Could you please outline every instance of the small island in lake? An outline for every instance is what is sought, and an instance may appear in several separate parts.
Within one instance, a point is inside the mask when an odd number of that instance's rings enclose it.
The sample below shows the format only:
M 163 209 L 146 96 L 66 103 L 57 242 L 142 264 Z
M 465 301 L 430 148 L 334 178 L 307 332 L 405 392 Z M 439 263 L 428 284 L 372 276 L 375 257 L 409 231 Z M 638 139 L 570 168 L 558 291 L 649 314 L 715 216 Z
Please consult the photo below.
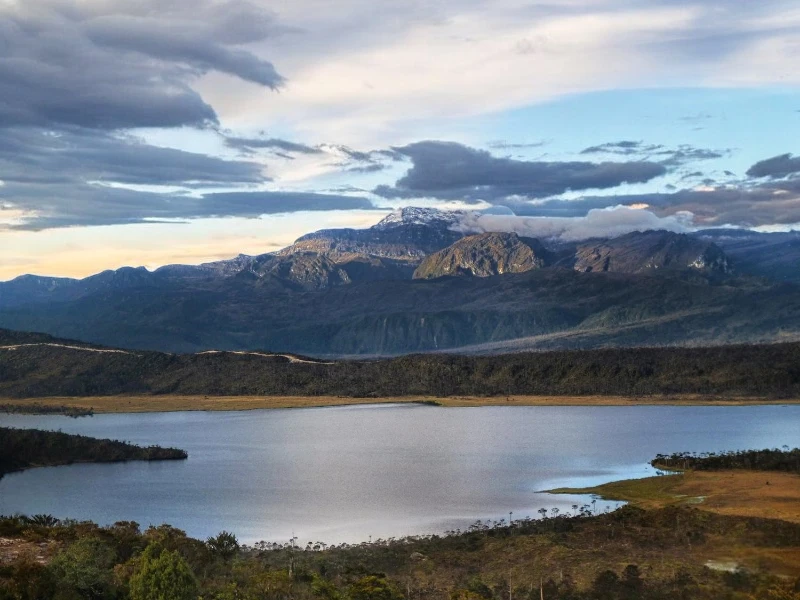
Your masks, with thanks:
M 117 462 L 133 460 L 170 460 L 185 459 L 189 456 L 184 450 L 172 448 L 163 448 L 158 446 L 142 447 L 120 441 L 47 431 L 24 429 L 0 428 L 0 478 L 7 473 L 36 467 L 65 465 L 80 462 Z

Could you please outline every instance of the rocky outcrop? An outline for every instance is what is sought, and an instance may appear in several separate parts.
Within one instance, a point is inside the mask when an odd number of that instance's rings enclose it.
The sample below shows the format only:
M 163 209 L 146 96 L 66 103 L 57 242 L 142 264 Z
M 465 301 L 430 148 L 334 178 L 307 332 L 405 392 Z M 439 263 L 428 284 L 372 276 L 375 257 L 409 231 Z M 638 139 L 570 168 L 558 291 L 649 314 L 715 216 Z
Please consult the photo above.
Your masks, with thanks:
M 521 238 L 515 233 L 485 233 L 466 237 L 424 259 L 412 276 L 416 279 L 429 279 L 446 276 L 467 276 L 484 277 L 512 273 L 520 273 L 545 267 L 549 261 L 549 253 L 537 240 L 529 238 Z

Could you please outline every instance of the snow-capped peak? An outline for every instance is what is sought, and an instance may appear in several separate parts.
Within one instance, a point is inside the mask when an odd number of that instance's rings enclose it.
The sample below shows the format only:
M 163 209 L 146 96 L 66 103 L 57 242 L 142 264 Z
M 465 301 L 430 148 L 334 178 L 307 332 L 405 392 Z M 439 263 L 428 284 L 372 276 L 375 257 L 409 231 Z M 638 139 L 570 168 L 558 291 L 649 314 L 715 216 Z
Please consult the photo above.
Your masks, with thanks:
M 388 215 L 373 227 L 373 229 L 384 230 L 406 225 L 439 225 L 448 226 L 458 221 L 463 214 L 459 211 L 445 211 L 433 208 L 411 207 L 404 207 L 393 212 Z

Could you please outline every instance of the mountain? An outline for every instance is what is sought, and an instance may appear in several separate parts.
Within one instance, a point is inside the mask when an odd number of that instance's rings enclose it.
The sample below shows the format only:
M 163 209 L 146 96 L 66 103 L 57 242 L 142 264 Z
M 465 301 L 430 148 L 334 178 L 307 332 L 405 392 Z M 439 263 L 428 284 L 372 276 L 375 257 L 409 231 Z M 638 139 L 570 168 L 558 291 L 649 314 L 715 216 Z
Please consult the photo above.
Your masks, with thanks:
M 414 279 L 429 279 L 445 276 L 470 276 L 485 277 L 510 273 L 520 273 L 545 267 L 552 256 L 537 239 L 521 238 L 516 233 L 485 233 L 465 237 L 444 249 L 427 256 L 413 274 Z
M 311 355 L 381 355 L 431 351 L 490 345 L 489 350 L 647 345 L 686 345 L 791 340 L 800 337 L 800 289 L 795 285 L 756 283 L 746 280 L 712 284 L 668 276 L 619 273 L 582 273 L 569 269 L 545 268 L 494 277 L 446 277 L 430 280 L 394 280 L 363 282 L 320 289 L 303 289 L 272 276 L 257 278 L 246 273 L 226 278 L 181 280 L 164 278 L 158 286 L 146 285 L 124 289 L 106 289 L 69 301 L 21 305 L 0 310 L 0 327 L 51 333 L 58 336 L 121 347 L 182 352 L 215 349 L 271 348 Z
M 101 347 L 45 336 L 0 330 L 0 397 L 99 396 L 126 394 L 335 396 L 364 397 L 478 395 L 482 396 L 531 395 L 622 395 L 626 396 L 692 394 L 779 398 L 796 397 L 800 394 L 800 347 L 799 343 L 708 348 L 649 348 L 523 353 L 496 356 L 418 355 L 379 360 L 316 361 L 301 356 L 257 351 L 172 354 Z
M 727 257 L 721 249 L 713 243 L 687 235 L 664 231 L 647 231 L 630 233 L 613 239 L 586 243 L 579 245 L 576 250 L 574 267 L 578 272 L 602 272 L 647 273 L 661 269 L 678 270 L 694 269 L 705 272 L 726 275 L 732 271 Z
M 800 283 L 800 232 L 763 233 L 746 230 L 716 229 L 697 232 L 695 237 L 713 242 L 728 255 L 737 272 L 748 275 L 767 278 L 771 280 Z
M 659 231 L 637 232 L 610 239 L 566 243 L 526 238 L 507 233 L 462 234 L 462 213 L 446 213 L 429 209 L 402 209 L 370 228 L 327 230 L 304 236 L 283 251 L 193 266 L 171 265 L 153 271 L 128 267 L 79 280 L 25 276 L 0 284 L 0 325 L 126 348 L 183 352 L 271 348 L 311 355 L 386 355 L 447 350 L 482 352 L 534 349 L 648 345 L 704 345 L 800 340 L 800 289 L 788 276 L 776 282 L 758 271 L 789 274 L 788 266 L 777 257 L 769 260 L 770 249 L 791 247 L 797 238 L 766 238 L 756 232 L 725 236 L 712 231 L 689 235 Z M 759 249 L 747 263 L 747 247 Z M 720 245 L 734 253 L 730 259 Z
M 142 267 L 124 267 L 117 270 L 108 270 L 82 279 L 43 277 L 23 275 L 9 282 L 0 283 L 0 307 L 24 305 L 45 302 L 63 302 L 77 299 L 97 292 L 124 289 L 152 285 L 156 285 L 159 276 Z
M 459 219 L 461 213 L 409 207 L 392 213 L 375 225 L 366 229 L 334 229 L 322 230 L 302 236 L 292 245 L 281 251 L 280 254 L 287 255 L 299 252 L 312 252 L 326 255 L 336 261 L 340 261 L 363 256 L 393 259 L 417 263 L 429 254 L 446 247 L 461 238 L 463 234 L 450 229 Z

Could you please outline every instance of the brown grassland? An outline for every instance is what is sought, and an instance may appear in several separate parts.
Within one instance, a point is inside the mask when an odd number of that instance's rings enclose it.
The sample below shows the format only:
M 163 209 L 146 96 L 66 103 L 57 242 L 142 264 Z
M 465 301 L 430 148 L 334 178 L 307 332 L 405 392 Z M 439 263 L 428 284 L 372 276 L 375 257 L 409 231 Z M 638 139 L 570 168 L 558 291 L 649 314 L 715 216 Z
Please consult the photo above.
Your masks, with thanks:
M 636 507 L 653 510 L 669 507 L 690 506 L 699 510 L 728 516 L 751 517 L 800 523 L 800 475 L 770 471 L 725 470 L 721 471 L 687 471 L 683 473 L 631 480 L 617 481 L 590 488 L 561 488 L 549 491 L 553 493 L 592 494 L 610 500 L 625 501 Z M 747 565 L 753 568 L 768 564 L 776 571 L 786 574 L 800 574 L 800 547 L 771 548 L 748 545 L 724 544 L 718 547 L 711 544 L 702 549 L 702 559 Z
M 230 411 L 287 408 L 300 408 L 387 403 L 426 403 L 449 407 L 518 406 L 622 406 L 645 405 L 711 405 L 726 406 L 799 404 L 800 398 L 775 400 L 755 397 L 730 399 L 716 396 L 686 395 L 664 396 L 536 396 L 516 395 L 491 397 L 471 396 L 450 396 L 444 397 L 426 396 L 381 397 L 307 396 L 218 396 L 196 395 L 120 395 L 115 396 L 57 397 L 42 397 L 27 399 L 0 399 L 3 404 L 24 410 L 26 404 L 33 405 L 90 409 L 97 413 L 126 413 L 192 411 Z

